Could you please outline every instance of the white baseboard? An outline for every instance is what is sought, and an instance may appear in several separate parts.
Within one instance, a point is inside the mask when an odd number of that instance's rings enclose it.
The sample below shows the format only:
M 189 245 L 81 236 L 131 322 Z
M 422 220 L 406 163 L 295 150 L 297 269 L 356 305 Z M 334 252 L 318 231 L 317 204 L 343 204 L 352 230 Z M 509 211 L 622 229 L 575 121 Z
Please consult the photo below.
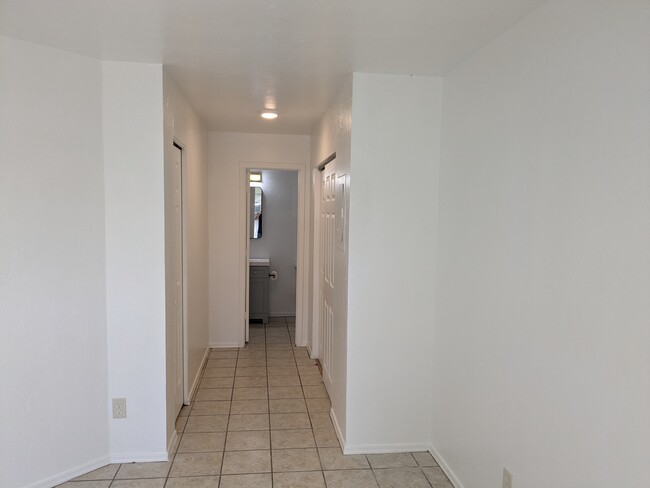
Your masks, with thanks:
M 202 373 L 204 369 L 208 359 L 211 347 L 207 347 L 201 362 L 191 386 L 188 395 L 190 402 L 193 398 L 195 393 L 198 388 Z
M 88 462 L 44 479 L 25 486 L 23 488 L 51 488 L 94 470 L 102 467 L 111 463 L 111 457 L 107 455 Z
M 175 443 L 179 441 L 179 437 L 177 431 L 174 429 L 173 433 L 167 447 L 167 455 L 168 459 L 166 460 L 171 460 L 173 457 L 172 452 L 173 454 L 173 446 L 175 446 Z
M 223 348 L 240 348 L 239 343 L 235 342 L 234 343 L 228 342 L 224 342 L 222 343 L 210 343 L 209 347 L 212 348 L 216 349 Z
M 429 451 L 430 447 L 428 444 L 422 443 L 407 443 L 403 444 L 376 444 L 354 445 L 346 445 L 343 451 L 344 454 L 378 454 L 391 453 L 414 452 L 425 452 Z
M 428 450 L 434 458 L 442 470 L 449 479 L 452 484 L 455 488 L 464 488 L 464 486 L 452 470 L 444 459 L 432 445 L 428 446 Z
M 111 455 L 110 463 L 123 463 L 146 462 L 151 462 L 168 461 L 168 454 L 166 450 L 161 452 L 145 452 L 123 453 L 116 453 Z
M 345 454 L 345 445 L 346 447 L 345 439 L 344 437 L 337 418 L 333 408 L 331 408 L 330 413 L 330 417 L 332 421 L 334 428 L 336 434 L 342 449 Z

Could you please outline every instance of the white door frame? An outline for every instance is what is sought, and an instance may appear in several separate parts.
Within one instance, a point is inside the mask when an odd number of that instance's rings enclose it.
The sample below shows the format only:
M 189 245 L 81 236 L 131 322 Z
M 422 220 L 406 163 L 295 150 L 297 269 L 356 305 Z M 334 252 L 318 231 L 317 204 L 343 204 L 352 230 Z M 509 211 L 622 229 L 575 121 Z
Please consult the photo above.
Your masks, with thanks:
M 283 170 L 296 171 L 298 175 L 297 241 L 296 302 L 296 330 L 295 341 L 297 346 L 305 346 L 307 338 L 309 293 L 307 291 L 311 278 L 309 266 L 309 251 L 306 240 L 309 235 L 309 210 L 308 201 L 309 186 L 307 182 L 307 165 L 302 163 L 240 162 L 239 207 L 239 271 L 240 278 L 238 306 L 238 316 L 241 320 L 238 337 L 240 347 L 245 346 L 245 336 L 247 319 L 246 314 L 246 279 L 248 264 L 247 250 L 250 231 L 249 226 L 246 225 L 247 219 L 246 211 L 250 185 L 248 175 L 250 170 L 256 169 L 263 170 Z
M 181 244 L 182 250 L 182 336 L 183 343 L 182 345 L 183 363 L 183 405 L 190 405 L 190 387 L 188 375 L 189 371 L 188 330 L 188 297 L 187 274 L 188 267 L 187 250 L 187 197 L 187 169 L 188 149 L 175 135 L 173 138 L 173 144 L 181 148 L 181 224 L 182 240 Z

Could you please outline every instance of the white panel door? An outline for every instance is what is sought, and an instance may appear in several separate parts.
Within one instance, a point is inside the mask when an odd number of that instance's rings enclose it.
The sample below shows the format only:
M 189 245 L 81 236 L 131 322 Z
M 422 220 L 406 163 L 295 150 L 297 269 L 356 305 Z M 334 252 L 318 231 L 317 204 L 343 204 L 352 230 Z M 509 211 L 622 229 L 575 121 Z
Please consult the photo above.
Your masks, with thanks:
M 319 267 L 320 285 L 320 297 L 319 301 L 320 315 L 320 349 L 319 356 L 323 371 L 323 377 L 326 387 L 330 388 L 332 381 L 332 335 L 335 325 L 335 314 L 336 278 L 334 274 L 337 245 L 337 233 L 336 216 L 337 212 L 336 183 L 336 159 L 327 164 L 321 175 L 321 193 L 319 214 L 320 236 L 320 263 Z
M 180 410 L 184 402 L 183 381 L 184 377 L 183 336 L 183 222 L 182 199 L 182 150 L 174 144 L 173 151 L 173 173 L 172 177 L 173 209 L 172 227 L 173 237 L 171 241 L 173 261 L 173 270 L 172 268 L 174 286 L 173 295 L 173 332 L 172 336 L 174 355 L 175 381 L 175 401 L 176 415 Z

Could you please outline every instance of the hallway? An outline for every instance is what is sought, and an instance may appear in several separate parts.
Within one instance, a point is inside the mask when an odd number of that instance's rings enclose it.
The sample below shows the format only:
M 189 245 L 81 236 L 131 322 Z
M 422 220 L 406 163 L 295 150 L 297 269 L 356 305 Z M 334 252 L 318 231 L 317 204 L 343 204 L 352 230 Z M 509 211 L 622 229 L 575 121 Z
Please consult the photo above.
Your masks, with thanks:
M 67 488 L 352 488 L 448 488 L 452 487 L 429 453 L 382 454 L 343 456 L 329 415 L 330 403 L 316 363 L 309 358 L 305 348 L 292 346 L 295 330 L 293 318 L 275 318 L 267 326 L 251 324 L 249 345 L 240 349 L 213 349 L 206 364 L 198 391 L 191 406 L 184 406 L 175 425 L 180 439 L 171 462 L 119 464 L 108 465 L 60 486 Z

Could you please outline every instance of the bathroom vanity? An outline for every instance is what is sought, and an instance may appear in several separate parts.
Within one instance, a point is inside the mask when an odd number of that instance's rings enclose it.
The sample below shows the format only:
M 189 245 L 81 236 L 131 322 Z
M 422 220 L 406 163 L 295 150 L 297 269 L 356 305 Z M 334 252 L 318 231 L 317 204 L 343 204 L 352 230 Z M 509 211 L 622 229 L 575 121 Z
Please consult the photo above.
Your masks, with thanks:
M 269 281 L 270 263 L 269 259 L 257 259 L 251 258 L 249 261 L 249 320 L 261 320 L 264 324 L 268 323 L 269 293 Z

